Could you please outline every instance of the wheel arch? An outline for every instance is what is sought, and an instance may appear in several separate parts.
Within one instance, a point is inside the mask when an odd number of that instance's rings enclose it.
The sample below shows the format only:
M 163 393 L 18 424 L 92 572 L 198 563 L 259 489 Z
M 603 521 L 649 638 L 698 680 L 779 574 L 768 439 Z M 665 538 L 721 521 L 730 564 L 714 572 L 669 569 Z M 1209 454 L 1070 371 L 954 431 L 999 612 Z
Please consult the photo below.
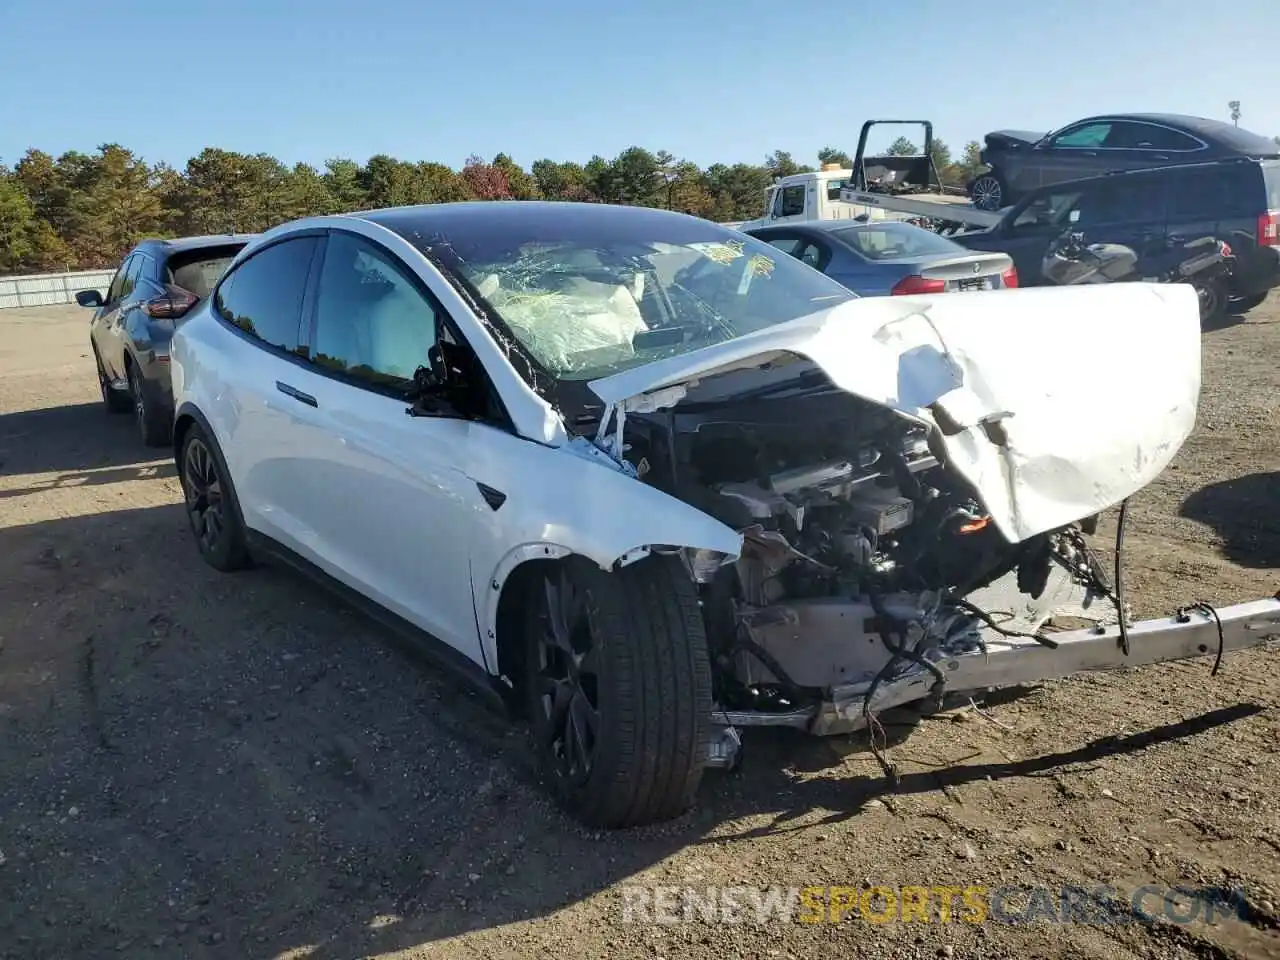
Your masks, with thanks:
M 180 404 L 175 413 L 172 443 L 175 468 L 181 473 L 181 457 L 183 444 L 187 433 L 193 424 L 199 425 L 202 431 L 213 441 L 216 449 L 217 443 L 212 429 L 207 419 L 199 409 L 192 403 L 188 401 Z M 215 454 L 221 458 L 221 451 L 215 449 Z
M 182 472 L 182 450 L 187 435 L 193 425 L 197 425 L 209 441 L 209 446 L 219 468 L 227 479 L 229 498 L 238 520 L 247 531 L 243 513 L 235 486 L 233 475 L 229 469 L 215 431 L 201 410 L 189 401 L 185 401 L 176 408 L 172 436 L 175 469 L 181 484 Z
M 707 550 L 725 557 L 737 556 L 741 545 L 733 549 L 722 539 L 713 542 L 680 544 L 638 544 L 611 557 L 592 556 L 588 552 L 557 543 L 543 541 L 523 544 L 512 549 L 501 559 L 484 586 L 484 602 L 477 604 L 482 654 L 494 675 L 511 683 L 519 676 L 523 601 L 526 592 L 535 582 L 539 572 L 577 555 L 607 571 L 618 570 L 653 554 L 675 554 L 688 550 Z

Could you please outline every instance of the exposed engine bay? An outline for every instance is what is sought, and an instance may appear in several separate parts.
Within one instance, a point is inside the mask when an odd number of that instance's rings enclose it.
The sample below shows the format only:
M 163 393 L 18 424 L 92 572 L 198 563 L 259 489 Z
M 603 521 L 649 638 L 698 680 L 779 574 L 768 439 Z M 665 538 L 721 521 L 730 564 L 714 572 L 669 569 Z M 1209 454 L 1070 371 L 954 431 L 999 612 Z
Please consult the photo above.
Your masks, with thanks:
M 821 702 L 833 686 L 867 680 L 896 660 L 924 662 L 922 647 L 954 637 L 958 649 L 969 643 L 958 627 L 980 620 L 997 629 L 1010 611 L 984 611 L 967 598 L 1001 580 L 1030 601 L 1045 594 L 1054 573 L 1100 598 L 1109 595 L 1108 579 L 1076 526 L 1010 544 L 967 483 L 944 464 L 927 426 L 802 374 L 790 384 L 758 390 L 766 395 L 702 400 L 695 386 L 677 408 L 628 420 L 628 456 L 640 476 L 743 533 L 743 551 L 735 562 L 721 566 L 717 556 L 693 556 L 689 561 L 701 591 L 719 705 L 724 711 L 787 712 Z M 926 617 L 938 622 L 924 633 L 917 625 Z M 938 617 L 955 617 L 954 633 Z
M 868 729 L 873 751 L 887 769 L 881 714 L 902 707 L 917 715 L 988 691 L 1095 671 L 1215 655 L 1215 673 L 1225 654 L 1280 635 L 1280 596 L 1219 609 L 1200 599 L 1165 616 L 1133 622 L 1126 613 L 1122 547 L 1129 499 L 1164 471 L 1194 427 L 1199 387 L 1200 317 L 1194 291 L 1182 284 L 1117 284 L 912 298 L 866 298 L 760 328 L 744 315 L 743 333 L 725 341 L 671 354 L 573 387 L 559 381 L 555 404 L 575 433 L 566 448 L 662 491 L 682 505 L 643 495 L 659 521 L 647 530 L 644 515 L 626 518 L 627 542 L 648 544 L 607 557 L 614 568 L 636 562 L 652 551 L 679 556 L 696 584 L 710 660 L 713 698 L 706 764 L 733 767 L 741 753 L 743 726 L 789 726 L 822 736 Z M 1087 541 L 1101 511 L 1117 508 L 1113 559 L 1104 572 Z M 1045 374 L 1048 358 L 1059 369 L 1084 369 L 1117 385 L 1117 393 L 1081 392 L 1075 380 Z

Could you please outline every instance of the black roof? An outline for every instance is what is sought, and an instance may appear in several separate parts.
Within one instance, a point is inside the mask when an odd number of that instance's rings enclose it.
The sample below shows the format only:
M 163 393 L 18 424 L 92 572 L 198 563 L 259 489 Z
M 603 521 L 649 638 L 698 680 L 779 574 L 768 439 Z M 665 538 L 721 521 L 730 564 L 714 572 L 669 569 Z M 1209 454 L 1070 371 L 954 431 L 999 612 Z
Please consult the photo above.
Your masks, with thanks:
M 474 258 L 484 259 L 496 250 L 514 249 L 526 244 L 566 242 L 616 249 L 660 241 L 672 244 L 722 241 L 731 231 L 724 226 L 682 213 L 649 207 L 553 201 L 469 201 L 381 209 L 347 214 L 389 228 L 419 249 L 445 255 L 446 250 L 465 261 Z
M 706 227 L 713 226 L 707 221 L 681 213 L 648 207 L 557 201 L 465 201 L 377 209 L 348 214 L 384 226 L 409 239 L 421 238 L 430 232 L 448 234 L 460 229 L 494 229 L 509 228 L 526 235 L 532 226 L 547 231 L 546 241 L 554 240 L 557 233 L 565 232 L 576 236 L 596 228 L 628 223 L 637 226 L 663 224 L 667 230 L 678 229 L 680 224 Z

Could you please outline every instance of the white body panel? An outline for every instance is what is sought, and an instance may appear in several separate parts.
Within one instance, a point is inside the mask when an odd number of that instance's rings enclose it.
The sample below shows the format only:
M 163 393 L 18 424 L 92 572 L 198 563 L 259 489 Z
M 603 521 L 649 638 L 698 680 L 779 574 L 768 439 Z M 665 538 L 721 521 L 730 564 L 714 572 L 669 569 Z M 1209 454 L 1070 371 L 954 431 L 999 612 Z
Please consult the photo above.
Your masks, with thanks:
M 474 512 L 483 504 L 475 484 L 468 479 L 467 462 L 474 431 L 488 428 L 458 419 L 408 418 L 403 401 L 356 388 L 289 363 L 281 379 L 318 400 L 314 408 L 281 395 L 280 402 L 297 408 L 280 446 L 289 452 L 275 471 L 293 506 L 294 518 L 305 535 L 300 553 L 333 576 L 426 631 L 475 657 L 475 619 L 470 597 L 470 572 L 464 559 L 470 547 Z
M 952 465 L 976 487 L 1001 531 L 1014 542 L 1092 515 L 1123 500 L 1158 476 L 1177 452 L 1194 426 L 1200 387 L 1200 328 L 1196 293 L 1186 285 L 1131 284 L 1031 289 L 903 298 L 866 298 L 718 345 L 594 381 L 591 388 L 608 404 L 646 403 L 643 394 L 736 368 L 759 365 L 786 352 L 811 359 L 842 389 L 931 424 L 935 404 L 964 430 L 942 438 Z M 1000 422 L 1009 440 L 1004 447 L 988 438 L 982 422 Z

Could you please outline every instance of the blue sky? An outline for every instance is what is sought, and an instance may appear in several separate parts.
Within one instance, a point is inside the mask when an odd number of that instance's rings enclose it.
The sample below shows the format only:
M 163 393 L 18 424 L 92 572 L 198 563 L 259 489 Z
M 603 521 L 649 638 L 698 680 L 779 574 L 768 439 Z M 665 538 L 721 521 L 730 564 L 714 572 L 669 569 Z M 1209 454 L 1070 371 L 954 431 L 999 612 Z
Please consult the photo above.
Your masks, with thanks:
M 883 117 L 928 118 L 953 148 L 1000 127 L 1046 129 L 1094 112 L 1148 110 L 1226 117 L 1228 100 L 1242 100 L 1242 125 L 1268 136 L 1280 134 L 1276 47 L 1280 34 L 1279 0 L 1239 0 L 1216 8 L 1195 0 L 1073 0 L 1067 4 L 1008 0 L 844 0 L 835 4 L 754 0 L 541 0 L 305 0 L 218 0 L 214 2 L 7 0 L 0 28 L 0 162 L 11 164 L 31 145 L 56 153 L 114 141 L 176 166 L 207 145 L 320 164 L 333 155 L 363 160 L 375 153 L 461 165 L 468 155 L 505 151 L 526 166 L 540 157 L 583 161 L 637 144 L 698 162 L 759 161 L 778 148 L 807 163 L 828 143 L 852 152 L 862 120 Z

